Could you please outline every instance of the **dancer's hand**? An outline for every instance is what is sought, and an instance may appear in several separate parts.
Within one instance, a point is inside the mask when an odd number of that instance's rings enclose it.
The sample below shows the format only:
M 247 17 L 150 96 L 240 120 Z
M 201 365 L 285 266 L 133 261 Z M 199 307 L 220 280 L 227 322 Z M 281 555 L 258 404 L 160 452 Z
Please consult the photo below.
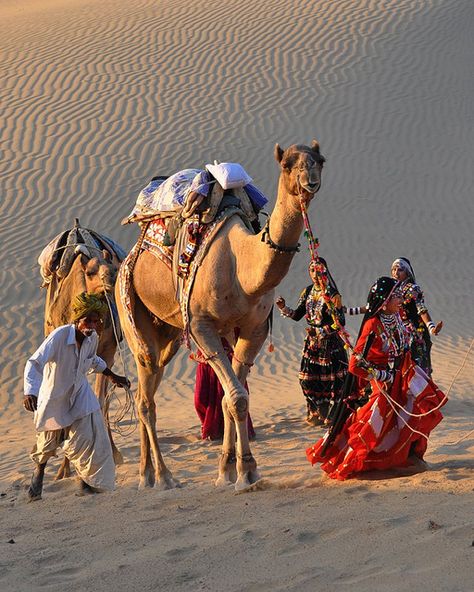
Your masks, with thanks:
M 276 299 L 275 303 L 279 309 L 281 309 L 285 308 L 286 304 L 286 302 L 284 298 L 280 296 Z
M 382 370 L 372 367 L 367 370 L 371 380 L 374 379 L 378 382 L 382 382 L 392 384 L 394 377 L 394 373 L 389 370 Z
M 34 412 L 37 408 L 37 397 L 32 395 L 25 395 L 23 401 L 23 405 L 26 410 L 30 412 Z
M 435 326 L 433 333 L 434 335 L 438 335 L 440 332 L 443 326 L 443 322 L 441 321 L 439 321 Z
M 369 362 L 367 361 L 359 355 L 361 357 L 357 357 L 357 361 L 356 363 L 357 367 L 364 368 L 362 369 L 368 370 L 373 369 Z

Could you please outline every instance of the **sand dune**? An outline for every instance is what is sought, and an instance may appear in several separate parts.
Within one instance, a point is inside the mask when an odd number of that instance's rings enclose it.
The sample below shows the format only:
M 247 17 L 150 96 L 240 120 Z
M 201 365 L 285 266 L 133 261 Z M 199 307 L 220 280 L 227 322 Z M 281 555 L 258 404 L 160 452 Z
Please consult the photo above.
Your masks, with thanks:
M 0 398 L 2 550 L 0 581 L 2 589 L 139 590 L 347 590 L 472 590 L 474 574 L 472 569 L 474 436 L 455 443 L 473 428 L 473 351 L 465 357 L 473 338 L 472 255 L 473 185 L 472 66 L 474 7 L 470 0 L 383 0 L 262 1 L 178 0 L 174 2 L 143 0 L 1 0 L 0 4 L 2 169 L 0 184 L 1 380 Z M 82 224 L 109 235 L 128 250 L 136 239 L 138 229 L 118 224 L 130 212 L 139 191 L 152 176 L 203 165 L 216 159 L 241 162 L 273 203 L 278 173 L 272 146 L 308 142 L 316 136 L 327 159 L 320 195 L 310 208 L 313 228 L 348 306 L 363 304 L 371 281 L 386 272 L 395 256 L 410 257 L 433 317 L 446 323 L 434 346 L 435 379 L 451 398 L 444 421 L 434 433 L 427 458 L 431 471 L 408 478 L 331 483 L 305 461 L 303 449 L 320 435 L 301 423 L 304 405 L 296 377 L 304 326 L 277 317 L 274 330 L 275 353 L 263 352 L 251 374 L 252 415 L 259 435 L 254 450 L 265 478 L 260 491 L 244 496 L 212 489 L 219 446 L 201 440 L 191 397 L 195 367 L 183 350 L 172 363 L 160 393 L 159 426 L 166 458 L 184 488 L 170 492 L 137 492 L 138 434 L 117 438 L 127 463 L 119 468 L 118 490 L 110 496 L 75 498 L 73 481 L 53 482 L 54 464 L 49 469 L 44 501 L 26 505 L 23 489 L 32 468 L 27 454 L 34 438 L 31 418 L 20 408 L 24 359 L 42 340 L 43 297 L 36 259 L 44 244 L 79 217 Z M 308 253 L 302 250 L 278 291 L 292 303 L 306 284 Z M 360 319 L 349 319 L 349 330 L 355 335 Z M 132 359 L 126 355 L 128 370 L 134 376 Z

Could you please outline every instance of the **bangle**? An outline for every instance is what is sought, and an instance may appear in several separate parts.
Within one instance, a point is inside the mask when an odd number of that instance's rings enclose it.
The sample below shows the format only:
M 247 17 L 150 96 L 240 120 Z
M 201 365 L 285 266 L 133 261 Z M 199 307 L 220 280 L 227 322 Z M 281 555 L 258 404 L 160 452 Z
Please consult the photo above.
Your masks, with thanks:
M 283 317 L 287 317 L 287 318 L 291 317 L 293 311 L 288 307 L 286 306 L 280 309 L 279 308 L 280 314 Z
M 389 371 L 373 368 L 372 370 L 371 368 L 371 373 L 375 380 L 379 382 L 386 382 L 391 381 L 391 377 L 392 377 L 391 373 Z
M 361 314 L 361 307 L 351 307 L 348 309 L 349 315 L 356 315 Z
M 430 334 L 434 334 L 435 329 L 435 325 L 433 321 L 429 321 L 427 324 L 427 327 L 430 333 Z

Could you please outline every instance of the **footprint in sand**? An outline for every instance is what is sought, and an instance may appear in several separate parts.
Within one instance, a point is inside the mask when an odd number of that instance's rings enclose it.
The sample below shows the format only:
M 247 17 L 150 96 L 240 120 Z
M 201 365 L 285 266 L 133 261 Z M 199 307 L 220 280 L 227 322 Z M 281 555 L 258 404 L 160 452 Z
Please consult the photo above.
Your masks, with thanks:
M 184 547 L 179 547 L 171 549 L 165 552 L 166 556 L 172 559 L 180 559 L 191 554 L 197 550 L 197 546 L 188 546 Z

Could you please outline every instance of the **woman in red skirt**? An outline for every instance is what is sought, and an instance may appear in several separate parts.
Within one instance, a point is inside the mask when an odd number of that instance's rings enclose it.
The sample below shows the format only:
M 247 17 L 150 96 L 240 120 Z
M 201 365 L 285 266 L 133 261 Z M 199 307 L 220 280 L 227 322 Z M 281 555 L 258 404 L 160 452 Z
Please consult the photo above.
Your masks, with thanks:
M 331 478 L 345 480 L 366 471 L 415 466 L 422 464 L 429 434 L 442 418 L 440 407 L 446 403 L 447 398 L 421 368 L 413 363 L 410 353 L 410 336 L 398 313 L 403 299 L 398 290 L 399 283 L 393 278 L 381 277 L 372 287 L 369 293 L 366 313 L 363 320 L 354 352 L 350 359 L 349 370 L 356 378 L 356 395 L 362 395 L 370 387 L 369 400 L 346 419 L 341 431 L 330 445 L 325 445 L 328 434 L 307 450 L 307 458 L 312 464 L 321 463 L 321 467 Z M 360 356 L 368 339 L 371 344 L 364 359 Z

